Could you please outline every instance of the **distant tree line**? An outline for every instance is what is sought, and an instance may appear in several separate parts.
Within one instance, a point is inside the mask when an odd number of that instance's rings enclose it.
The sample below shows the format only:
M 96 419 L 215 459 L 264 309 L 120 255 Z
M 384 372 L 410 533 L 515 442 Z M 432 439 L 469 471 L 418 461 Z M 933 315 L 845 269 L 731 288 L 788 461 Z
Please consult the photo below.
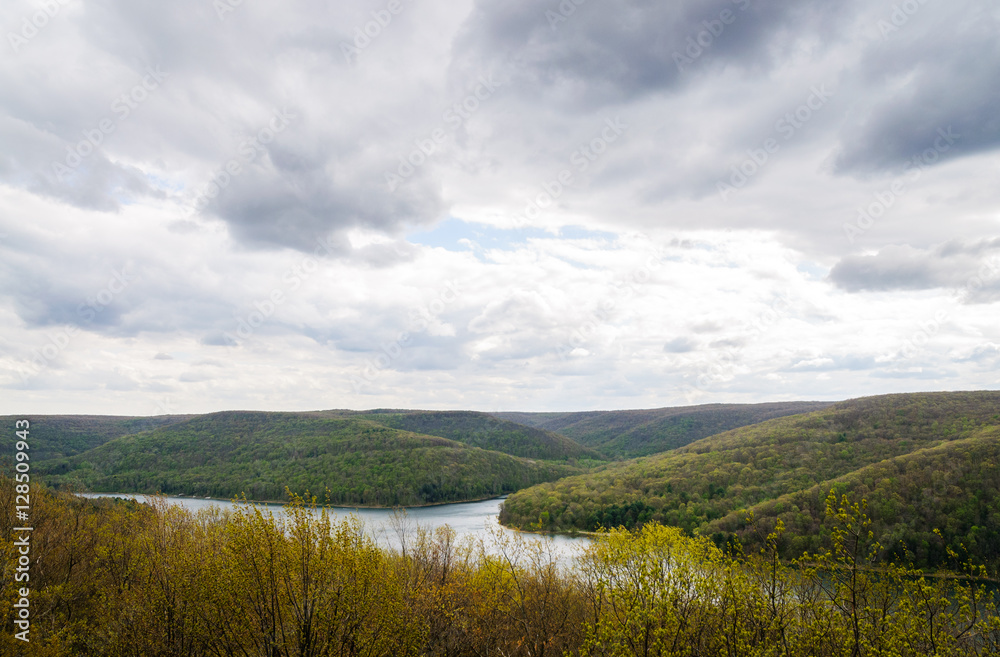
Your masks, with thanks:
M 247 412 L 201 416 L 140 434 L 122 436 L 76 456 L 43 460 L 33 466 L 52 487 L 103 492 L 135 492 L 227 498 L 244 494 L 251 500 L 284 501 L 286 486 L 293 492 L 318 491 L 333 504 L 377 506 L 418 505 L 480 499 L 506 494 L 537 483 L 584 471 L 586 466 L 557 451 L 560 460 L 535 460 L 480 448 L 444 438 L 388 427 L 366 418 L 320 418 L 298 414 Z M 502 425 L 487 434 L 498 448 L 513 448 L 521 436 L 517 426 L 483 415 L 485 422 Z M 436 420 L 447 433 L 452 421 L 469 423 L 467 414 L 444 414 Z

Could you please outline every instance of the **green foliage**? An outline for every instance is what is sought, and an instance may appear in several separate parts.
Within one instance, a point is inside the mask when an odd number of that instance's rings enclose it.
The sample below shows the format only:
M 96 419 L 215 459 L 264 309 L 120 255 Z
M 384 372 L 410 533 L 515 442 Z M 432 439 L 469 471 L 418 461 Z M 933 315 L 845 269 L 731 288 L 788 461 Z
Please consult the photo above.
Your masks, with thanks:
M 307 490 L 324 491 L 332 504 L 382 506 L 431 504 L 494 497 L 540 482 L 582 471 L 581 467 L 567 461 L 532 460 L 472 447 L 443 438 L 390 428 L 362 416 L 332 418 L 311 414 L 246 412 L 226 412 L 201 416 L 145 433 L 119 437 L 85 453 L 65 459 L 37 462 L 34 470 L 55 487 L 72 486 L 95 491 L 157 493 L 229 498 L 243 494 L 254 500 L 283 500 L 286 486 L 301 495 Z
M 717 433 L 779 417 L 810 412 L 829 407 L 829 402 L 780 402 L 757 404 L 711 404 L 688 407 L 676 407 L 646 410 L 606 411 L 567 413 L 496 413 L 497 417 L 559 433 L 614 458 L 629 459 L 672 450 Z
M 753 506 L 751 511 L 768 526 L 780 518 L 789 526 L 792 535 L 787 538 L 782 556 L 791 557 L 829 545 L 833 537 L 825 526 L 825 493 L 834 488 L 840 493 L 871 500 L 868 510 L 874 537 L 887 558 L 901 562 L 934 566 L 949 562 L 948 550 L 952 550 L 979 563 L 996 563 L 1000 558 L 1000 459 L 1000 427 L 987 427 L 973 432 L 969 438 L 955 440 L 876 463 L 819 485 Z M 746 526 L 735 513 L 706 525 L 705 532 L 745 535 Z M 753 536 L 747 535 L 748 544 L 754 542 Z
M 623 527 L 630 529 L 641 527 L 651 519 L 655 509 L 639 499 L 627 505 L 614 505 L 597 510 L 588 519 L 588 525 L 597 528 L 612 528 Z M 542 512 L 547 515 L 547 512 Z
M 410 411 L 396 414 L 388 414 L 377 412 L 364 416 L 384 425 L 417 433 L 439 436 L 480 448 L 527 458 L 553 460 L 584 459 L 603 459 L 598 453 L 558 434 L 500 419 L 484 413 L 461 411 L 433 412 Z
M 30 419 L 31 423 L 32 451 L 34 458 L 41 460 L 67 457 L 75 455 L 101 445 L 117 437 L 151 430 L 186 420 L 192 417 L 183 415 L 148 417 L 128 417 L 73 415 L 39 416 L 20 415 L 16 416 L 0 416 L 0 426 L 13 428 L 16 420 Z
M 882 561 L 865 503 L 830 495 L 824 503 L 833 534 L 832 548 L 787 566 L 775 558 L 783 533 L 780 524 L 768 534 L 759 553 L 726 554 L 705 537 L 689 537 L 680 529 L 649 523 L 635 531 L 617 529 L 603 532 L 570 564 L 560 564 L 548 546 L 496 528 L 488 538 L 459 540 L 447 526 L 432 531 L 408 528 L 405 514 L 397 517 L 401 551 L 380 549 L 356 518 L 337 521 L 312 498 L 297 498 L 279 514 L 249 503 L 227 512 L 214 508 L 194 514 L 159 500 L 150 505 L 107 500 L 84 500 L 32 486 L 31 643 L 16 641 L 10 631 L 0 632 L 0 654 L 16 657 L 154 657 L 239 655 L 267 657 L 475 657 L 486 656 L 673 657 L 703 655 L 730 657 L 952 657 L 1000 654 L 1000 617 L 995 592 L 979 581 L 986 570 L 971 567 L 952 578 L 934 578 Z M 0 613 L 10 629 L 15 591 L 11 503 L 14 481 L 0 476 Z
M 594 530 L 632 505 L 641 503 L 652 510 L 647 519 L 712 537 L 720 546 L 737 539 L 749 546 L 759 546 L 762 539 L 744 520 L 746 508 L 752 510 L 762 527 L 773 528 L 779 518 L 787 528 L 780 547 L 783 559 L 830 547 L 832 536 L 825 519 L 825 497 L 830 488 L 872 499 L 873 531 L 889 557 L 926 567 L 947 563 L 947 546 L 982 563 L 1000 563 L 1000 420 L 997 416 L 1000 392 L 963 392 L 894 395 L 847 401 L 813 413 L 777 419 L 719 434 L 664 454 L 611 465 L 601 470 L 522 490 L 505 500 L 500 521 L 515 527 L 530 528 L 544 510 L 549 514 L 548 530 Z

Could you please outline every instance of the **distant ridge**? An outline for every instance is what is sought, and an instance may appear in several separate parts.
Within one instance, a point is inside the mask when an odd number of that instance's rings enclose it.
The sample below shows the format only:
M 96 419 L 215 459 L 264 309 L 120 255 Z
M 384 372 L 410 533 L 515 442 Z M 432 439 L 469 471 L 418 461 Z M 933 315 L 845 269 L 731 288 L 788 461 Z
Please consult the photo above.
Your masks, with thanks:
M 538 483 L 585 471 L 601 456 L 563 436 L 472 412 L 418 412 L 389 414 L 347 411 L 288 413 L 248 411 L 227 411 L 203 415 L 168 418 L 127 419 L 91 417 L 76 421 L 44 416 L 33 419 L 32 431 L 44 436 L 45 455 L 32 464 L 51 486 L 108 492 L 161 493 L 231 498 L 245 493 L 250 500 L 285 500 L 285 487 L 298 494 L 308 491 L 335 504 L 375 506 L 418 505 L 481 499 L 505 494 Z
M 166 426 L 191 419 L 194 415 L 169 415 L 148 417 L 134 416 L 63 415 L 26 415 L 0 416 L 3 426 L 14 426 L 14 421 L 27 419 L 31 423 L 32 455 L 37 460 L 72 456 L 89 450 L 117 437 Z
M 642 410 L 569 412 L 561 413 L 535 413 L 507 412 L 493 413 L 496 417 L 559 433 L 608 456 L 619 458 L 635 458 L 678 448 L 710 435 L 780 417 L 810 412 L 829 407 L 834 402 L 814 402 L 807 401 L 751 404 L 715 404 Z
M 587 458 L 602 459 L 599 453 L 557 433 L 521 424 L 480 412 L 456 411 L 417 411 L 389 414 L 372 411 L 369 417 L 394 428 L 444 437 L 473 446 L 528 458 L 556 460 Z

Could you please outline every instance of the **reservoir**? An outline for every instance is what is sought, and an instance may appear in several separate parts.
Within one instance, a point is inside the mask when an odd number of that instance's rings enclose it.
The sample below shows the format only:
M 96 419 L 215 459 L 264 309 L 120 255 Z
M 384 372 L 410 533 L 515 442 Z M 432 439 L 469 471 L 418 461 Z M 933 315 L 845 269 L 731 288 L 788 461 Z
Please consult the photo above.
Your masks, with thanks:
M 481 501 L 406 508 L 408 535 L 412 537 L 418 527 L 432 530 L 447 525 L 455 531 L 459 541 L 466 537 L 481 538 L 489 549 L 491 542 L 491 531 L 499 530 L 508 537 L 520 537 L 527 541 L 540 542 L 557 554 L 560 562 L 567 563 L 593 541 L 588 538 L 551 535 L 524 534 L 498 525 L 498 514 L 503 497 Z M 368 534 L 384 547 L 397 549 L 401 546 L 397 533 L 393 529 L 390 522 L 394 510 L 381 508 L 356 508 L 331 507 L 327 509 L 334 520 L 344 519 L 352 515 L 361 519 Z M 236 506 L 233 501 L 165 496 L 167 503 L 183 507 L 194 513 L 213 506 L 230 510 Z M 112 497 L 131 499 L 143 502 L 150 500 L 153 496 L 137 494 L 101 493 L 79 493 L 80 496 L 89 498 Z M 284 504 L 256 504 L 278 517 L 283 513 Z

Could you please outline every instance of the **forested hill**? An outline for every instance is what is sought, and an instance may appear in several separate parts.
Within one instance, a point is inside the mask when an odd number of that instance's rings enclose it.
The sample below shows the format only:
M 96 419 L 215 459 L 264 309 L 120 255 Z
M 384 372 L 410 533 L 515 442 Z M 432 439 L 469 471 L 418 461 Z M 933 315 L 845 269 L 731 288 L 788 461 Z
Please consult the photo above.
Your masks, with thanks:
M 244 493 L 255 500 L 283 500 L 286 486 L 298 494 L 310 490 L 322 499 L 329 488 L 331 503 L 384 506 L 428 504 L 486 498 L 584 471 L 585 467 L 563 454 L 558 461 L 524 458 L 494 450 L 483 449 L 444 438 L 389 427 L 361 414 L 338 418 L 306 413 L 225 412 L 199 416 L 153 430 L 119 437 L 76 456 L 34 461 L 34 472 L 44 475 L 48 484 L 58 487 L 71 485 L 95 491 L 179 494 L 228 498 Z M 32 424 L 33 433 L 45 427 L 45 417 Z
M 443 437 L 477 447 L 528 458 L 555 460 L 578 459 L 602 459 L 600 454 L 564 436 L 552 432 L 497 418 L 485 413 L 462 411 L 412 411 L 391 413 L 372 411 L 367 417 L 384 425 L 413 432 Z
M 145 417 L 78 415 L 55 415 L 35 416 L 29 414 L 16 416 L 0 416 L 1 426 L 12 427 L 16 421 L 26 419 L 31 423 L 32 455 L 35 460 L 73 456 L 103 444 L 114 438 L 170 425 L 190 419 L 193 415 L 181 415 Z
M 845 401 L 813 413 L 777 419 L 715 435 L 667 453 L 611 465 L 600 472 L 571 477 L 518 492 L 505 501 L 500 520 L 514 527 L 564 530 L 623 525 L 633 527 L 652 520 L 711 535 L 721 545 L 735 537 L 752 546 L 759 535 L 744 523 L 746 509 L 752 509 L 764 534 L 780 518 L 785 525 L 782 552 L 791 557 L 829 542 L 829 533 L 823 522 L 826 495 L 833 489 L 869 499 L 875 534 L 888 549 L 902 554 L 904 544 L 919 564 L 936 565 L 945 556 L 945 546 L 966 549 L 981 561 L 1000 563 L 1000 391 L 889 395 Z
M 531 413 L 509 412 L 494 413 L 495 417 L 559 433 L 608 456 L 626 459 L 649 455 L 675 449 L 714 434 L 780 417 L 810 412 L 829 407 L 831 402 L 778 402 L 755 404 L 714 404 L 641 410 L 572 412 L 564 413 Z

